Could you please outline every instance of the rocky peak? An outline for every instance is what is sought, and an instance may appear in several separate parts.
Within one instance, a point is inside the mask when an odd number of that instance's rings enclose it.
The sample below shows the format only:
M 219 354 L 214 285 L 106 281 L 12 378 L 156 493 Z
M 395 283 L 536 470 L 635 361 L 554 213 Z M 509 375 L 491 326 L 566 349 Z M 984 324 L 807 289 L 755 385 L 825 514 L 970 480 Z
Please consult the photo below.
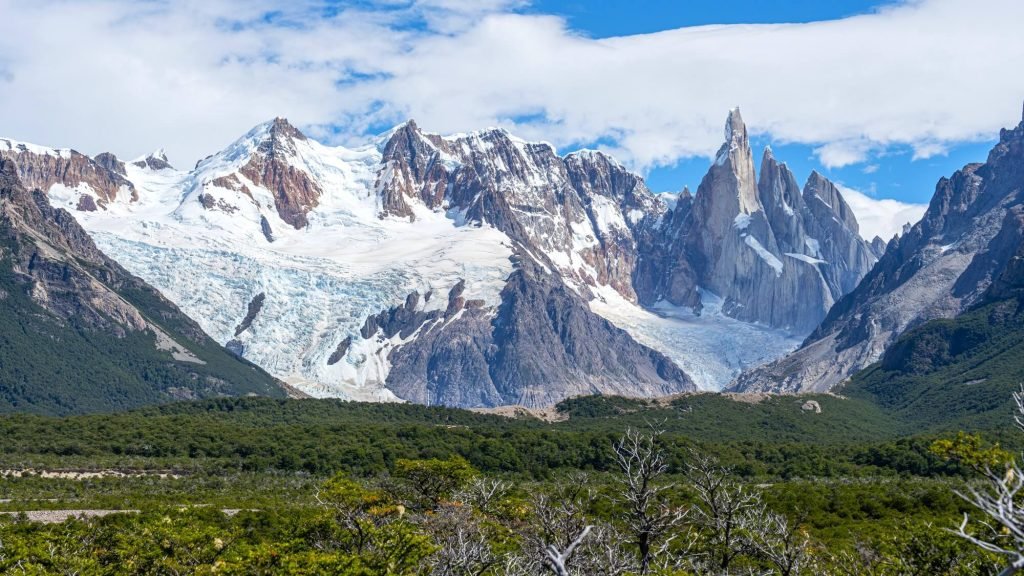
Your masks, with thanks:
M 17 166 L 18 176 L 22 184 L 28 188 L 49 191 L 52 186 L 59 184 L 79 191 L 83 197 L 89 196 L 89 202 L 84 203 L 80 200 L 79 205 L 105 208 L 107 204 L 116 200 L 120 191 L 125 188 L 130 194 L 131 202 L 138 198 L 134 185 L 122 174 L 117 171 L 118 163 L 112 163 L 112 169 L 76 151 L 67 149 L 52 149 L 0 139 L 0 158 L 11 160 Z M 111 159 L 104 156 L 102 161 L 107 162 Z
M 93 159 L 95 162 L 104 168 L 112 172 L 126 177 L 126 171 L 124 162 L 120 161 L 114 154 L 107 152 L 96 155 Z
M 833 215 L 848 228 L 855 233 L 859 232 L 859 226 L 852 210 L 842 197 L 841 193 L 834 184 L 815 170 L 810 175 L 805 185 L 803 193 L 804 201 L 813 211 L 818 204 L 824 204 Z
M 386 140 L 382 150 L 382 167 L 377 180 L 377 190 L 380 203 L 380 218 L 392 216 L 413 220 L 415 216 L 409 201 L 421 201 L 431 209 L 439 207 L 445 202 L 444 194 L 450 175 L 445 166 L 438 164 L 447 145 L 439 136 L 423 134 L 414 120 L 409 120 L 392 131 Z
M 286 119 L 282 117 L 275 117 L 270 124 L 270 128 L 271 140 L 279 142 L 290 140 L 306 141 L 307 137 L 299 130 L 295 127 Z
M 264 187 L 273 195 L 276 208 L 281 219 L 297 229 L 304 228 L 308 223 L 307 214 L 319 204 L 322 189 L 316 180 L 302 168 L 299 145 L 307 143 L 307 137 L 283 118 L 276 118 L 259 128 L 257 134 L 259 138 L 255 150 L 250 156 L 248 162 L 239 169 L 240 173 L 256 185 Z
M 728 147 L 729 150 L 734 150 L 745 146 L 749 147 L 749 142 L 747 130 L 738 107 L 730 109 L 725 125 L 724 135 L 725 141 L 724 147 Z
M 143 158 L 133 162 L 134 165 L 140 168 L 158 171 L 166 169 L 174 169 L 169 163 L 163 148 L 160 148 Z
M 643 302 L 661 299 L 700 310 L 706 295 L 722 299 L 722 312 L 741 320 L 753 321 L 806 334 L 818 324 L 835 301 L 849 291 L 868 271 L 875 260 L 868 244 L 859 237 L 855 218 L 836 187 L 819 174 L 813 174 L 807 187 L 802 191 L 790 169 L 776 159 L 770 147 L 763 152 L 759 176 L 755 171 L 747 131 L 738 109 L 733 109 L 726 120 L 725 140 L 691 203 L 677 201 L 661 227 L 669 238 L 659 243 L 672 246 L 665 261 L 646 272 L 652 278 L 643 282 L 654 294 L 644 293 Z
M 652 194 L 641 177 L 627 169 L 615 159 L 603 152 L 591 150 L 581 150 L 567 155 L 564 160 L 567 174 L 573 187 L 580 193 L 586 203 L 592 204 L 594 195 L 603 196 L 613 200 L 624 215 L 627 227 L 635 228 L 643 218 L 660 216 L 665 211 L 665 205 Z M 687 189 L 684 194 L 690 194 Z
M 873 253 L 876 259 L 880 259 L 883 255 L 887 249 L 888 243 L 879 236 L 876 235 L 872 240 L 870 244 Z
M 795 177 L 786 165 L 777 161 L 770 148 L 766 147 L 762 158 L 757 189 L 760 202 L 771 225 L 777 241 L 784 252 L 803 252 L 802 228 L 804 207 L 800 189 Z

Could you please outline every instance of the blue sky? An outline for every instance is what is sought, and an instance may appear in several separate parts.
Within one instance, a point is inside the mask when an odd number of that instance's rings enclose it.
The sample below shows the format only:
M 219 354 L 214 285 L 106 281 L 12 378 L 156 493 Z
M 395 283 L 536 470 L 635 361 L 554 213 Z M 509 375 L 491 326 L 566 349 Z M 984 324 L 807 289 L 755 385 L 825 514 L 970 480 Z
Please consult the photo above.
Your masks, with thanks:
M 597 38 L 650 33 L 690 26 L 722 24 L 749 24 L 807 22 L 835 19 L 866 13 L 893 2 L 874 0 L 784 0 L 772 2 L 753 0 L 667 0 L 645 1 L 613 0 L 541 0 L 530 5 L 525 10 L 543 14 L 554 14 L 564 17 L 573 29 Z
M 906 215 L 901 205 L 872 202 L 873 198 L 920 204 L 930 199 L 936 180 L 970 161 L 982 161 L 1001 129 L 1019 122 L 1024 92 L 1024 75 L 1013 73 L 1024 59 L 1024 3 L 1017 0 L 783 0 L 779 1 L 467 0 L 0 0 L 0 85 L 6 106 L 0 107 L 0 135 L 45 145 L 74 147 L 87 153 L 110 151 L 128 159 L 162 147 L 182 167 L 220 149 L 258 123 L 282 115 L 322 142 L 352 146 L 365 145 L 371 135 L 413 117 L 423 129 L 444 134 L 501 126 L 526 139 L 549 141 L 563 152 L 586 146 L 603 149 L 645 176 L 654 191 L 695 189 L 722 139 L 722 127 L 729 109 L 740 105 L 758 154 L 767 142 L 802 180 L 815 168 L 850 189 L 860 218 L 888 234 Z
M 595 38 L 602 38 L 659 32 L 683 27 L 722 24 L 740 24 L 803 23 L 844 18 L 872 12 L 897 3 L 874 0 L 788 0 L 777 2 L 738 0 L 727 2 L 712 0 L 665 0 L 642 2 L 623 0 L 541 0 L 525 9 L 538 13 L 555 14 L 563 17 L 574 31 Z M 895 146 L 882 152 L 868 162 L 831 169 L 824 167 L 815 155 L 813 146 L 775 141 L 769 135 L 754 138 L 755 162 L 759 162 L 763 146 L 771 144 L 776 157 L 786 162 L 801 181 L 816 169 L 831 179 L 875 197 L 894 198 L 913 203 L 927 203 L 933 194 L 936 181 L 943 176 L 948 176 L 968 162 L 983 161 L 994 142 L 987 140 L 957 144 L 931 158 L 914 160 L 912 148 Z M 686 186 L 695 191 L 709 166 L 709 159 L 702 157 L 682 158 L 674 165 L 654 167 L 647 171 L 646 180 L 652 190 L 675 192 Z

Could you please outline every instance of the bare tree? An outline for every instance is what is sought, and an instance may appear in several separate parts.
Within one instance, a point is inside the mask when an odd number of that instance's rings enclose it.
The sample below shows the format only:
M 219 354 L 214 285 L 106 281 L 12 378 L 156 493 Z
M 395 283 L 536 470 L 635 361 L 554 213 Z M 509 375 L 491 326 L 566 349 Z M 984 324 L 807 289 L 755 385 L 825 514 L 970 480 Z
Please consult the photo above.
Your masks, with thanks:
M 523 533 L 525 557 L 506 563 L 507 573 L 517 575 L 536 574 L 542 569 L 556 574 L 617 576 L 636 572 L 636 564 L 631 553 L 623 549 L 622 543 L 625 539 L 611 527 L 595 521 L 588 512 L 597 504 L 597 494 L 590 488 L 588 475 L 576 472 L 557 485 L 551 493 L 539 493 L 533 498 L 531 523 Z
M 601 524 L 595 525 L 583 548 L 579 564 L 579 573 L 588 575 L 597 574 L 604 576 L 621 576 L 637 574 L 639 569 L 636 556 L 628 543 L 628 538 L 609 525 Z
M 483 477 L 476 477 L 467 486 L 456 493 L 454 500 L 466 503 L 485 513 L 491 513 L 496 502 L 508 496 L 512 487 L 511 483 L 496 479 Z
M 644 433 L 632 428 L 627 429 L 625 434 L 614 446 L 616 461 L 622 474 L 618 478 L 621 488 L 618 493 L 618 498 L 627 510 L 626 525 L 637 548 L 640 574 L 648 574 L 654 559 L 666 553 L 671 543 L 679 535 L 673 531 L 687 517 L 687 511 L 680 507 L 672 506 L 665 497 L 666 493 L 675 487 L 672 483 L 660 483 L 660 479 L 668 470 L 664 453 L 658 443 L 665 431 L 652 425 L 649 431 Z
M 1024 508 L 1018 500 L 1018 496 L 1024 488 L 1024 472 L 1017 463 L 1013 461 L 1002 474 L 985 467 L 983 473 L 987 483 L 982 487 L 969 487 L 966 493 L 957 491 L 957 495 L 976 507 L 987 516 L 987 521 L 979 521 L 983 533 L 975 534 L 968 530 L 969 517 L 966 513 L 956 533 L 986 551 L 1006 557 L 1008 564 L 999 576 L 1014 574 L 1024 568 Z M 1012 395 L 1018 412 L 1014 419 L 1017 429 L 1024 431 L 1024 385 Z
M 588 524 L 569 544 L 562 549 L 553 544 L 549 544 L 545 550 L 546 554 L 543 565 L 558 576 L 571 576 L 567 567 L 573 554 L 593 528 Z
M 492 550 L 487 533 L 470 507 L 455 505 L 443 505 L 432 514 L 425 516 L 424 525 L 440 549 L 431 557 L 431 573 L 441 576 L 480 576 L 487 573 L 504 560 Z
M 590 485 L 588 476 L 582 472 L 569 475 L 565 481 L 558 484 L 551 493 L 538 493 L 533 497 L 531 526 L 525 536 L 539 556 L 544 556 L 548 546 L 553 544 L 560 549 L 566 549 L 586 527 L 593 524 L 587 513 L 595 504 L 597 497 Z
M 733 479 L 731 470 L 720 465 L 716 458 L 691 450 L 685 466 L 685 473 L 698 498 L 698 504 L 693 510 L 694 523 L 703 533 L 709 545 L 709 569 L 728 573 L 730 565 L 740 555 L 746 550 L 751 517 L 762 512 L 764 507 L 759 494 L 748 489 Z
M 809 568 L 812 543 L 810 537 L 799 527 L 799 523 L 790 522 L 786 516 L 764 508 L 749 515 L 745 529 L 748 535 L 748 540 L 754 552 L 772 564 L 781 576 L 795 576 L 802 573 Z

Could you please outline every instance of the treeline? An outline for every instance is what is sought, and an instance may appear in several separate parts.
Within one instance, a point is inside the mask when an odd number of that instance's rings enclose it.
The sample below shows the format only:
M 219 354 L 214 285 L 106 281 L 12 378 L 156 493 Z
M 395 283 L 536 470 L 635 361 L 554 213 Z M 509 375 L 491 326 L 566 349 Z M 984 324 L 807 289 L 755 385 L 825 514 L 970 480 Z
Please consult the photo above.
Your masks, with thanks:
M 224 399 L 148 408 L 128 413 L 57 418 L 19 415 L 0 418 L 0 465 L 10 468 L 49 467 L 87 467 L 172 468 L 196 471 L 299 471 L 322 476 L 343 472 L 358 477 L 371 477 L 390 470 L 398 460 L 461 457 L 483 473 L 542 479 L 570 470 L 606 472 L 616 467 L 608 448 L 625 427 L 660 422 L 669 440 L 666 461 L 671 471 L 681 471 L 687 449 L 695 447 L 715 455 L 741 477 L 775 479 L 838 477 L 963 475 L 964 469 L 931 453 L 928 448 L 935 436 L 851 441 L 836 431 L 820 435 L 770 432 L 786 423 L 763 414 L 793 401 L 789 397 L 759 404 L 689 398 L 667 407 L 618 406 L 614 415 L 585 416 L 577 414 L 565 422 L 550 424 L 531 419 L 515 420 L 458 410 L 407 405 L 358 404 L 335 401 L 290 401 L 256 398 Z M 736 427 L 725 440 L 708 424 L 727 410 L 748 417 L 746 428 Z M 826 405 L 824 414 L 805 414 L 797 405 L 792 418 L 817 422 L 836 406 Z M 706 402 L 719 411 L 693 406 L 692 402 Z M 577 402 L 564 408 L 569 415 L 581 405 Z

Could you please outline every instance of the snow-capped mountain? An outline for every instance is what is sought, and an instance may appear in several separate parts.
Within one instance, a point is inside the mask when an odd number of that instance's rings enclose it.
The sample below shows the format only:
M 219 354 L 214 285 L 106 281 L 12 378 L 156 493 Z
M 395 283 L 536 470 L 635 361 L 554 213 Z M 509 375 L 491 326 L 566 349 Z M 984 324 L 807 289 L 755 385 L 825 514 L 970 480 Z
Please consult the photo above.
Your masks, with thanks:
M 729 115 L 725 144 L 696 194 L 669 199 L 650 193 L 642 179 L 602 152 L 583 151 L 561 156 L 549 144 L 525 142 L 498 128 L 450 137 L 427 133 L 409 121 L 364 148 L 352 149 L 320 145 L 280 118 L 261 125 L 187 172 L 174 169 L 160 152 L 126 163 L 104 153 L 92 159 L 81 154 L 0 140 L 0 155 L 13 158 L 32 185 L 48 191 L 52 204 L 70 208 L 104 251 L 165 293 L 221 343 L 280 378 L 313 395 L 468 406 L 507 404 L 546 405 L 570 395 L 589 393 L 652 395 L 723 386 L 743 369 L 778 357 L 792 348 L 866 272 L 875 258 L 836 187 L 814 174 L 801 194 L 788 170 L 767 152 L 757 181 L 745 128 L 737 110 Z
M 883 257 L 857 287 L 833 307 L 828 316 L 797 351 L 777 361 L 743 374 L 732 386 L 742 391 L 824 391 L 835 387 L 858 370 L 878 361 L 900 335 L 932 319 L 955 317 L 977 303 L 988 290 L 1000 297 L 1008 278 L 1015 278 L 1024 235 L 1024 120 L 1014 130 L 1001 130 L 999 143 L 991 150 L 985 163 L 968 164 L 949 178 L 941 178 L 923 220 L 889 243 Z

